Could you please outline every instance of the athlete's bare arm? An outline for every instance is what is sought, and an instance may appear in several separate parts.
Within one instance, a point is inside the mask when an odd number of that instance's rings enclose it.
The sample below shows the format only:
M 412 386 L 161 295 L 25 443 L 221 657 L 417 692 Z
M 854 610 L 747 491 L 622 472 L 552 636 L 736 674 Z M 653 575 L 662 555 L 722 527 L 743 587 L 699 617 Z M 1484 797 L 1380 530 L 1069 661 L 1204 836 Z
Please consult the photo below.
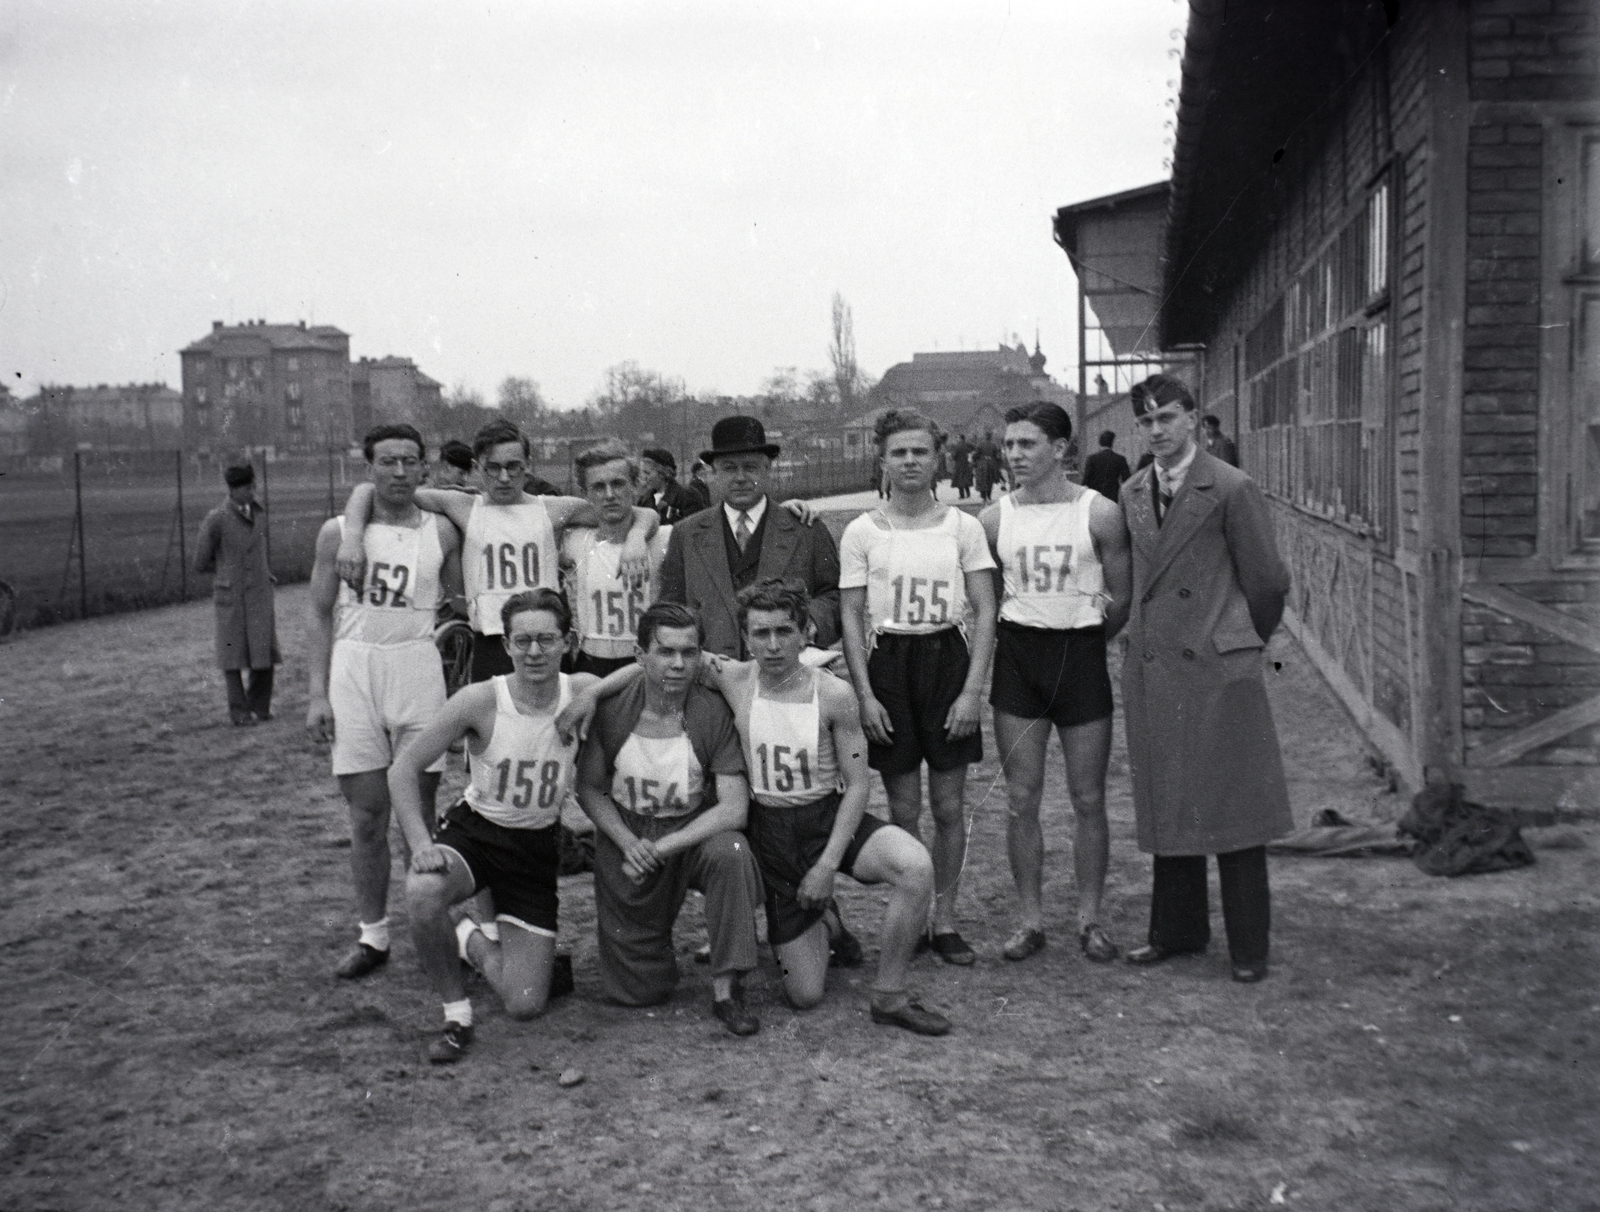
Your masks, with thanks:
M 801 882 L 796 895 L 803 907 L 814 908 L 832 899 L 834 879 L 845 852 L 865 813 L 869 791 L 866 739 L 861 727 L 859 709 L 853 692 L 848 684 L 838 679 L 823 678 L 818 681 L 820 725 L 831 730 L 838 766 L 845 785 L 831 834 L 822 855 Z
M 591 674 L 573 674 L 569 685 L 572 693 L 568 705 L 556 715 L 555 726 L 563 741 L 568 743 L 575 734 L 579 741 L 587 741 L 590 723 L 599 702 L 620 692 L 645 675 L 641 666 L 634 664 L 619 668 L 603 679 Z
M 1100 496 L 1091 505 L 1090 530 L 1097 557 L 1102 566 L 1108 600 L 1104 610 L 1105 637 L 1108 642 L 1120 631 L 1127 621 L 1131 609 L 1132 579 L 1131 543 L 1124 516 L 1119 506 Z
M 310 585 L 310 635 L 308 704 L 306 726 L 314 740 L 331 743 L 334 733 L 334 718 L 328 695 L 329 671 L 333 638 L 333 616 L 338 596 L 340 581 L 336 568 L 340 542 L 340 528 L 337 519 L 328 519 L 318 533 Z
M 988 682 L 996 632 L 997 598 L 995 583 L 988 570 L 964 573 L 965 592 L 975 614 L 969 652 L 969 670 L 960 694 L 950 707 L 945 722 L 946 738 L 953 741 L 972 735 L 980 728 L 983 686 Z
M 1004 600 L 1004 579 L 1001 554 L 998 547 L 1000 524 L 1000 504 L 997 502 L 983 509 L 978 517 L 983 530 L 996 566 L 989 575 L 993 586 L 994 599 L 997 603 Z
M 469 748 L 479 753 L 492 736 L 497 705 L 494 681 L 487 681 L 465 687 L 448 699 L 440 713 L 395 756 L 387 772 L 391 806 L 411 853 L 411 871 L 418 873 L 447 871 L 445 855 L 434 846 L 425 820 L 418 785 L 419 775 L 461 738 L 469 737 Z
M 453 610 L 464 615 L 467 609 L 461 559 L 462 539 L 460 531 L 441 518 L 433 521 L 443 553 L 440 575 L 441 590 L 446 604 Z
M 866 623 L 864 615 L 867 593 L 866 586 L 840 589 L 841 629 L 843 653 L 859 704 L 860 721 L 865 734 L 875 745 L 886 746 L 892 744 L 893 726 L 888 712 L 872 693 L 868 667 Z

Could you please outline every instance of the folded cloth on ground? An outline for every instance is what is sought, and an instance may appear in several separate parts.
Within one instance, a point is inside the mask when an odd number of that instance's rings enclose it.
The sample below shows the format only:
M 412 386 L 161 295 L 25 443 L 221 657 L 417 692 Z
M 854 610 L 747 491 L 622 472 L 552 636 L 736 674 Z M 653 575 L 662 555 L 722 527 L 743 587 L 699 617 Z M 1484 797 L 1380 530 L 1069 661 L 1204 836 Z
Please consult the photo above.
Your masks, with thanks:
M 1534 864 L 1535 858 L 1516 824 L 1497 810 L 1465 799 L 1462 785 L 1432 785 L 1421 790 L 1395 827 L 1400 833 L 1417 839 L 1418 845 L 1412 856 L 1418 867 L 1429 875 L 1450 876 L 1497 871 Z

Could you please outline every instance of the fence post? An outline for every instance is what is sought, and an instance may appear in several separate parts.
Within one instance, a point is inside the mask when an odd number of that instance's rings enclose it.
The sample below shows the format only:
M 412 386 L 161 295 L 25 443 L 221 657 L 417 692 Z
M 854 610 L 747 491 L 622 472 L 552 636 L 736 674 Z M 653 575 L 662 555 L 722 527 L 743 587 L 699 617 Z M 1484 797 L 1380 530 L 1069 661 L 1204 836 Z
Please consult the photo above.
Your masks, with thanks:
M 86 549 L 81 484 L 81 451 L 74 450 L 75 501 L 75 525 L 77 533 L 80 568 L 80 618 L 87 618 L 87 610 Z
M 328 505 L 330 517 L 337 515 L 337 510 L 335 496 L 333 450 L 330 445 L 326 451 L 326 458 L 328 493 Z
M 187 601 L 187 568 L 183 484 L 183 466 L 184 458 L 182 449 L 174 450 L 175 458 L 177 501 L 177 510 L 180 556 L 180 601 Z

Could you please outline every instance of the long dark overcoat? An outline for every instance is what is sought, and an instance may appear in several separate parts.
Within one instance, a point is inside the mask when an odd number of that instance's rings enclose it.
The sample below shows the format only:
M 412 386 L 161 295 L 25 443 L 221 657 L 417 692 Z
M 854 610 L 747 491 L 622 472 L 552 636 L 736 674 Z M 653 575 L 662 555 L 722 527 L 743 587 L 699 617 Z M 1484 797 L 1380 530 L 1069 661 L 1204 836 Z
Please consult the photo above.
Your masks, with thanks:
M 661 600 L 683 603 L 699 614 L 705 629 L 704 651 L 737 657 L 741 651 L 735 589 L 724 539 L 725 513 L 719 506 L 689 516 L 673 527 L 661 569 Z M 756 579 L 780 578 L 804 583 L 810 595 L 810 614 L 816 625 L 816 645 L 827 647 L 839 638 L 839 562 L 836 544 L 826 526 L 819 519 L 804 527 L 790 512 L 769 497 L 764 517 L 764 532 Z
M 264 513 L 258 504 L 249 523 L 229 501 L 208 512 L 199 529 L 195 567 L 199 573 L 214 573 L 212 585 L 216 624 L 216 660 L 221 670 L 267 669 L 282 662 L 276 642 L 273 588 L 267 560 Z
M 1165 856 L 1225 853 L 1260 845 L 1292 831 L 1281 753 L 1263 681 L 1263 647 L 1280 619 L 1290 580 L 1278 552 L 1268 506 L 1256 485 L 1246 474 L 1201 451 L 1197 453 L 1161 527 L 1154 516 L 1154 467 L 1136 472 L 1123 487 L 1120 501 L 1133 542 L 1133 599 L 1123 677 L 1125 719 L 1140 849 Z

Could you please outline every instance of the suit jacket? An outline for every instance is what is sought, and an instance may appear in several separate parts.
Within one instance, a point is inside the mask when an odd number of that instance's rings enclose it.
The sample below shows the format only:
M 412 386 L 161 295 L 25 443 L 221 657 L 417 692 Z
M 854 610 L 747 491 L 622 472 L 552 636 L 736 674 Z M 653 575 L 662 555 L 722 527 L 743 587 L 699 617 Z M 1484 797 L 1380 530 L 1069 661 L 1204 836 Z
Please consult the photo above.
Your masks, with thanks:
M 648 502 L 651 508 L 655 509 L 663 525 L 674 525 L 684 518 L 705 508 L 698 495 L 689 490 L 674 480 L 668 482 L 659 496 Z
M 1289 585 L 1288 573 L 1278 554 L 1270 511 L 1256 484 L 1242 472 L 1200 450 L 1159 528 L 1155 519 L 1153 469 L 1140 470 L 1123 486 L 1120 501 L 1132 540 L 1134 581 L 1127 656 L 1123 664 L 1124 710 L 1140 849 L 1166 856 L 1224 853 L 1263 844 L 1293 829 L 1281 756 L 1263 678 L 1263 648 L 1280 620 Z
M 214 573 L 212 587 L 216 618 L 216 657 L 219 669 L 234 670 L 270 668 L 281 661 L 276 641 L 273 587 L 266 554 L 264 512 L 258 504 L 254 511 L 254 521 L 247 523 L 229 501 L 209 512 L 200 526 L 195 563 L 197 573 Z
M 689 516 L 673 527 L 661 571 L 661 599 L 685 604 L 699 613 L 706 631 L 704 650 L 732 657 L 744 656 L 742 637 L 737 620 L 736 595 L 723 533 L 724 513 L 719 506 Z M 830 531 L 819 520 L 805 526 L 769 496 L 759 537 L 761 545 L 757 581 L 775 577 L 804 583 L 811 596 L 810 613 L 816 628 L 815 644 L 826 647 L 839 638 L 839 562 L 836 544 Z
M 1122 483 L 1130 477 L 1131 469 L 1123 456 L 1110 448 L 1101 448 L 1086 459 L 1082 482 L 1085 486 L 1093 489 L 1114 503 L 1118 501 Z

